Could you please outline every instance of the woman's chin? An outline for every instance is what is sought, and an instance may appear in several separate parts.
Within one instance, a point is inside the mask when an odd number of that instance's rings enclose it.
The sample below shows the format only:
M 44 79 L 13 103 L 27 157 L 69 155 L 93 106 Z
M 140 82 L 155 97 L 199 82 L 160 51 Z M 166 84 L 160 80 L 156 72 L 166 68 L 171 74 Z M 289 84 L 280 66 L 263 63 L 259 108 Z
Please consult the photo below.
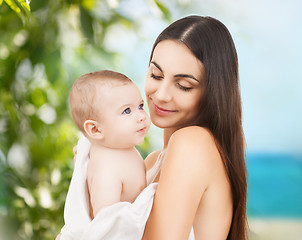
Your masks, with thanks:
M 154 125 L 159 128 L 166 128 L 171 126 L 171 124 L 165 123 L 161 121 L 152 121 L 153 125 Z
M 159 120 L 155 120 L 153 121 L 152 119 L 153 126 L 154 125 L 159 128 L 163 129 L 172 128 L 178 128 L 178 124 L 174 124 L 174 123 L 168 120 L 164 120 L 160 121 Z

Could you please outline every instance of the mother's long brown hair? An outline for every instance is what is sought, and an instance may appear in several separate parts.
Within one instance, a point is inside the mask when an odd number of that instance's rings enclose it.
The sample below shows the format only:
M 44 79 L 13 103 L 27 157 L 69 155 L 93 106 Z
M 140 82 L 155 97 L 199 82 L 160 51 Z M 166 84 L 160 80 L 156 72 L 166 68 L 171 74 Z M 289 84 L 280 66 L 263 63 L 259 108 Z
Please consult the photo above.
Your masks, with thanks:
M 176 21 L 168 26 L 158 37 L 154 43 L 150 60 L 153 54 L 154 49 L 159 42 L 167 39 L 180 41 L 185 44 L 198 59 L 203 63 L 206 73 L 206 88 L 205 93 L 201 100 L 199 114 L 196 120 L 196 125 L 208 128 L 213 134 L 222 158 L 231 184 L 233 201 L 233 215 L 231 227 L 227 239 L 230 240 L 243 240 L 247 239 L 247 224 L 246 211 L 247 189 L 247 177 L 245 159 L 245 143 L 242 125 L 242 115 L 240 91 L 238 71 L 238 60 L 236 50 L 231 36 L 227 28 L 219 21 L 211 17 L 189 16 Z

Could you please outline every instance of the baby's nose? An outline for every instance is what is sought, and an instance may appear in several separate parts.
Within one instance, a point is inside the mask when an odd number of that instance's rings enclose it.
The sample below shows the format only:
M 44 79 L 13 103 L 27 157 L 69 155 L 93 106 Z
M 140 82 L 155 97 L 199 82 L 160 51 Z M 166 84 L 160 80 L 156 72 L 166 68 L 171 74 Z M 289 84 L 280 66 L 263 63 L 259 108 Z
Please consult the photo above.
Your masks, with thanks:
M 146 120 L 146 115 L 143 111 L 139 111 L 137 118 L 137 122 L 141 122 Z

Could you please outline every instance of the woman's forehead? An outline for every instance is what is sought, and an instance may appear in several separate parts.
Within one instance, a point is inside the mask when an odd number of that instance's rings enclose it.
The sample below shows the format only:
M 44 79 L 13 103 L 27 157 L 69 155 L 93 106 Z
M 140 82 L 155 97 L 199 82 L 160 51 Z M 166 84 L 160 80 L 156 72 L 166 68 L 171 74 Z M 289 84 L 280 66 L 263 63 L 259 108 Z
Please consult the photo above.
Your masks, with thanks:
M 174 40 L 164 40 L 159 42 L 155 48 L 153 54 L 151 61 L 150 66 L 153 65 L 158 68 L 158 67 L 165 73 L 169 73 L 174 75 L 177 74 L 193 74 L 196 78 L 201 79 L 204 74 L 204 67 L 202 63 L 197 59 L 188 47 L 184 44 L 178 41 Z

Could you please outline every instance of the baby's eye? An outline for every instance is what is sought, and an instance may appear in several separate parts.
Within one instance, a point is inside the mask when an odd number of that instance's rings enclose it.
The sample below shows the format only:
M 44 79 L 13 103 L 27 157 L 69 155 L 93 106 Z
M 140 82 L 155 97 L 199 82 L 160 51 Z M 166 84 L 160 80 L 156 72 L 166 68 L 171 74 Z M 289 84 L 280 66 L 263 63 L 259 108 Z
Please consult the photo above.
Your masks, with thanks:
M 144 104 L 142 104 L 144 103 L 140 104 L 138 108 L 140 109 L 138 110 L 144 110 Z
M 131 113 L 131 109 L 130 108 L 126 108 L 122 113 L 123 114 L 130 114 Z

